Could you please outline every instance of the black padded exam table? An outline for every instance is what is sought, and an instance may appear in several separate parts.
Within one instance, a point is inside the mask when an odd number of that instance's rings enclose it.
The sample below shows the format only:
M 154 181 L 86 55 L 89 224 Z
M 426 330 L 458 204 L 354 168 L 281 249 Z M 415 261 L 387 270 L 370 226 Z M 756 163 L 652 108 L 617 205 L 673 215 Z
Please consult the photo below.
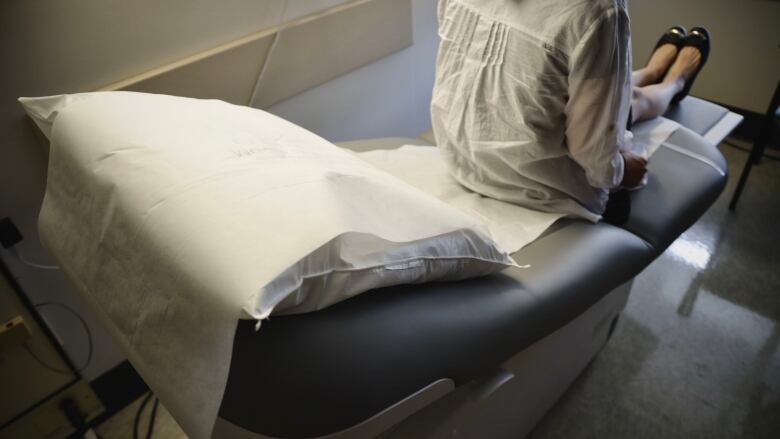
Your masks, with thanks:
M 513 255 L 520 264 L 531 264 L 527 269 L 510 268 L 495 276 L 460 282 L 402 286 L 368 292 L 318 312 L 272 318 L 256 333 L 253 321 L 241 320 L 237 326 L 229 376 L 214 432 L 214 437 L 303 438 L 523 437 L 529 431 L 606 342 L 627 299 L 631 281 L 707 210 L 723 190 L 726 180 L 726 163 L 714 145 L 736 126 L 740 119 L 723 108 L 691 97 L 667 115 L 691 129 L 678 131 L 651 158 L 648 187 L 632 193 L 631 217 L 623 227 L 567 219 L 558 222 L 539 239 Z M 398 147 L 405 144 L 426 144 L 419 139 L 377 139 L 343 143 L 343 147 L 358 150 Z

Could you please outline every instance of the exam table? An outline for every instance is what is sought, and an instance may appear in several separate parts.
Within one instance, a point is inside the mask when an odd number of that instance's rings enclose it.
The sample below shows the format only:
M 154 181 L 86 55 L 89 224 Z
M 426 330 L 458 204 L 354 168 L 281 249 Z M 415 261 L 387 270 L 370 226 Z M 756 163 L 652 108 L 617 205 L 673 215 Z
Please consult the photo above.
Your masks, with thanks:
M 628 298 L 632 280 L 703 214 L 721 193 L 726 181 L 726 162 L 715 146 L 741 121 L 740 117 L 704 100 L 688 97 L 666 116 L 688 128 L 676 131 L 654 155 L 650 163 L 648 186 L 632 193 L 632 210 L 628 222 L 620 227 L 568 219 L 557 222 L 543 236 L 512 256 L 527 269 L 511 268 L 490 277 L 459 282 L 401 286 L 368 292 L 323 310 L 305 314 L 273 317 L 255 332 L 255 321 L 239 320 L 236 329 L 229 375 L 212 436 L 222 438 L 517 438 L 526 435 L 606 343 Z M 419 139 L 390 138 L 345 142 L 340 146 L 357 151 L 396 148 L 406 144 L 431 144 Z

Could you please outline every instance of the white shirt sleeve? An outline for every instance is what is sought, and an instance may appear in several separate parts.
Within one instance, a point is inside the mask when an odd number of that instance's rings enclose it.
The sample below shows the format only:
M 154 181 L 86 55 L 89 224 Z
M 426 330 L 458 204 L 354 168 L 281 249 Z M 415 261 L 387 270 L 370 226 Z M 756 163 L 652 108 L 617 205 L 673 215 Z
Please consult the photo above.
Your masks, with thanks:
M 585 170 L 588 181 L 595 188 L 610 189 L 618 186 L 622 180 L 624 171 L 624 161 L 619 153 L 626 139 L 626 128 L 631 94 L 630 73 L 631 65 L 629 20 L 624 8 L 616 7 L 607 11 L 589 27 L 571 54 L 569 61 L 569 98 L 565 107 L 567 145 L 571 157 Z

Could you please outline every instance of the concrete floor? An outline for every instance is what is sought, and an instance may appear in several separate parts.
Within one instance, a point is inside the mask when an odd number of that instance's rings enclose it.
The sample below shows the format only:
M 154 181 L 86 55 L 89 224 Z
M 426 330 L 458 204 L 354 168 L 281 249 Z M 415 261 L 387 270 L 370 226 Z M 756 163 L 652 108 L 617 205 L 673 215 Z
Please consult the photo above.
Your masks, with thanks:
M 744 152 L 722 144 L 721 150 L 727 158 L 732 174 L 728 186 L 719 200 L 702 218 L 636 279 L 628 305 L 610 342 L 530 435 L 532 439 L 567 438 L 780 438 L 780 264 L 780 162 L 766 160 L 753 170 L 737 212 L 728 212 L 727 206 L 747 156 Z M 130 438 L 137 402 L 99 427 L 98 432 L 106 439 Z M 158 416 L 154 438 L 186 437 L 162 406 Z

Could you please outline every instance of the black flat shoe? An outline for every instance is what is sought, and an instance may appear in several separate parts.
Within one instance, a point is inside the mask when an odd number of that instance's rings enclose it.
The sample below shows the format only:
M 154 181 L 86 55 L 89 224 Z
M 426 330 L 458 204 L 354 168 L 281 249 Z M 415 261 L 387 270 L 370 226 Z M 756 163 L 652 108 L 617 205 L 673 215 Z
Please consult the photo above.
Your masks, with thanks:
M 680 25 L 676 25 L 667 30 L 659 39 L 657 43 L 654 48 L 653 52 L 663 45 L 666 44 L 670 44 L 674 45 L 679 49 L 682 47 L 685 41 L 688 34 L 686 28 Z
M 687 96 L 696 78 L 708 59 L 711 47 L 711 40 L 709 32 L 704 27 L 693 27 L 685 40 L 683 47 L 695 47 L 701 52 L 701 60 L 696 70 L 690 78 L 685 83 L 683 90 L 676 94 L 672 100 L 670 105 L 676 105 L 684 98 Z
M 659 39 L 650 55 L 646 64 L 647 65 L 655 52 L 662 46 L 666 44 L 671 44 L 677 47 L 678 51 L 683 45 L 687 36 L 687 30 L 682 25 L 676 25 L 667 30 Z M 663 79 L 671 66 L 671 63 L 660 77 L 656 83 L 660 83 Z

